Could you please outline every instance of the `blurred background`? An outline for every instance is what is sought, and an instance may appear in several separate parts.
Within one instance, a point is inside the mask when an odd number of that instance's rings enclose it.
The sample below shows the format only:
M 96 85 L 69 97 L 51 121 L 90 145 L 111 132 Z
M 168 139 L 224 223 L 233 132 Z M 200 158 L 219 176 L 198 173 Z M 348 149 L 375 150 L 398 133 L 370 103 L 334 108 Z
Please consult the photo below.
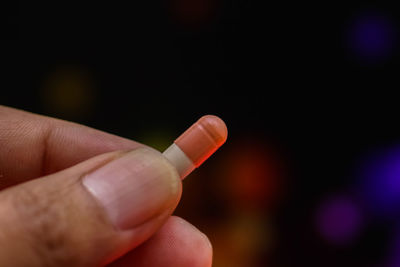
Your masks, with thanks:
M 214 267 L 261 266 L 371 266 L 400 267 L 400 180 L 399 71 L 400 67 L 399 28 L 400 11 L 393 1 L 308 1 L 200 0 L 163 0 L 126 3 L 110 2 L 54 1 L 50 4 L 35 1 L 25 4 L 10 1 L 1 4 L 1 74 L 0 104 L 77 122 L 150 145 L 163 151 L 179 134 L 204 114 L 215 114 L 224 119 L 229 127 L 229 140 L 219 151 L 185 181 L 182 200 L 176 213 L 192 223 L 207 234 L 214 245 Z

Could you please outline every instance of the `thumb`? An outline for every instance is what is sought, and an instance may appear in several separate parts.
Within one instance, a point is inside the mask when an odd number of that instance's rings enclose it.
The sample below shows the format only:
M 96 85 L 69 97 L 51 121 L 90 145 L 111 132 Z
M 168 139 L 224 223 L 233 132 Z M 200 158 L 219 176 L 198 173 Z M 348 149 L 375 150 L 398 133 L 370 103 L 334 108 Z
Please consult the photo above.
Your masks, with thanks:
M 0 266 L 86 266 L 99 266 L 107 264 L 146 240 L 164 223 L 176 206 L 181 194 L 181 183 L 175 168 L 157 151 L 147 148 L 141 148 L 128 152 L 112 152 L 95 157 L 63 171 L 16 186 L 0 193 Z

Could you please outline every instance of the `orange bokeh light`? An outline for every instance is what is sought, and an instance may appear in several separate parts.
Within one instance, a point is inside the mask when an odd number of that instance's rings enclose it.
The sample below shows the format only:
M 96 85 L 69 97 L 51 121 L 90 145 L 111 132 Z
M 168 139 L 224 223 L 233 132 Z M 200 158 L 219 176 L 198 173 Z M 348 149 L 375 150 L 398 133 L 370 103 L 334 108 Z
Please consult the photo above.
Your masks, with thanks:
M 230 151 L 226 159 L 224 159 L 223 166 L 222 180 L 230 198 L 236 206 L 250 208 L 273 208 L 282 195 L 282 185 L 284 178 L 284 168 L 279 156 L 279 152 L 274 147 L 263 142 L 248 138 L 247 139 L 233 140 L 230 145 Z

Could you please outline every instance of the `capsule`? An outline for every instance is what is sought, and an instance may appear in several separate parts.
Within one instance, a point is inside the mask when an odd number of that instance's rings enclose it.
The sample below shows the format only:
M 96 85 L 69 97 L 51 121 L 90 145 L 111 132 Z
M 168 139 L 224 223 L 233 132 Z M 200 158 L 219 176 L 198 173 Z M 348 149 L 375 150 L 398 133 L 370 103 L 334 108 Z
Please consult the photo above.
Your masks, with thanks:
M 196 168 L 198 167 L 218 149 L 227 139 L 227 128 L 224 122 L 219 117 L 212 115 L 207 115 L 202 117 L 190 127 L 180 136 L 176 139 L 172 145 L 164 151 L 163 155 L 175 166 L 182 180 L 183 179 Z

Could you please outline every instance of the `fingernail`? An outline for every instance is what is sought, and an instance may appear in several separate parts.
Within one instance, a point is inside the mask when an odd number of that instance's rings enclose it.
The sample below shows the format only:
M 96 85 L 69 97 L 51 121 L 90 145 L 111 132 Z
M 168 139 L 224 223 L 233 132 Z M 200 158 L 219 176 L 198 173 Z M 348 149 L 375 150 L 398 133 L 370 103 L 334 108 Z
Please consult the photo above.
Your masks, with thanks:
M 105 165 L 84 177 L 83 184 L 104 208 L 114 226 L 122 230 L 131 229 L 147 221 L 173 205 L 176 201 L 178 197 L 180 188 L 180 179 L 174 167 L 157 151 L 147 148 L 140 148 L 127 153 Z

